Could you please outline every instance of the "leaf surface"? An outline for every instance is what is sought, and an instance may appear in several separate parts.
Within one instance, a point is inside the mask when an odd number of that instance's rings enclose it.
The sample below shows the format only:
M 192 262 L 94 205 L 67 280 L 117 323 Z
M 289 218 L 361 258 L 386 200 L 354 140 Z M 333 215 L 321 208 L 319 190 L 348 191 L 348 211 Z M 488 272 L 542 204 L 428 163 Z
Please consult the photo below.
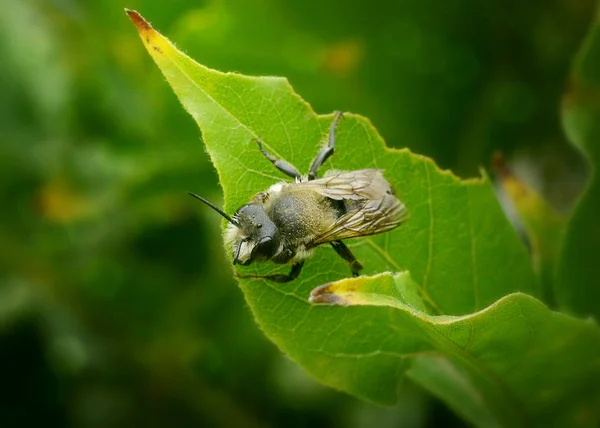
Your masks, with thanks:
M 349 170 L 375 167 L 383 170 L 410 212 L 411 220 L 392 232 L 348 243 L 366 268 L 364 273 L 410 270 L 425 301 L 439 313 L 464 314 L 483 308 L 509 292 L 520 291 L 537 294 L 538 289 L 523 246 L 502 213 L 487 179 L 460 180 L 448 172 L 439 170 L 431 160 L 404 150 L 389 150 L 374 128 L 364 117 L 346 113 L 337 130 L 336 154 L 323 168 Z M 130 12 L 147 48 L 186 109 L 198 123 L 209 154 L 217 170 L 224 193 L 226 211 L 231 213 L 249 200 L 251 196 L 286 178 L 263 157 L 253 139 L 259 137 L 271 153 L 295 165 L 302 172 L 306 172 L 314 156 L 327 137 L 332 115 L 319 116 L 295 93 L 285 79 L 274 77 L 250 77 L 232 73 L 223 73 L 204 67 L 182 53 L 134 12 Z M 349 270 L 330 248 L 320 247 L 314 260 L 310 260 L 299 282 L 274 288 L 275 296 L 282 297 L 291 293 L 304 300 L 313 287 L 348 275 Z M 240 273 L 267 273 L 276 269 L 274 265 L 264 264 L 256 267 L 240 268 Z M 254 280 L 242 280 L 243 291 L 265 288 L 264 283 Z

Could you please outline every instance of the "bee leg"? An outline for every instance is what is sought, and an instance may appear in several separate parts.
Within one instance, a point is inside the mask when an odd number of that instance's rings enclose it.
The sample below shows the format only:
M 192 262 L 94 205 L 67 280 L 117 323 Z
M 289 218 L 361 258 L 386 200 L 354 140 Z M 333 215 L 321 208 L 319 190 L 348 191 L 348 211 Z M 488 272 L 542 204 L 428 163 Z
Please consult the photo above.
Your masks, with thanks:
M 303 267 L 304 262 L 298 262 L 293 265 L 289 274 L 285 274 L 261 275 L 235 275 L 239 278 L 246 278 L 263 279 L 273 281 L 279 283 L 286 283 L 296 279 L 299 275 Z
M 275 167 L 283 173 L 291 177 L 296 179 L 301 177 L 301 175 L 295 167 L 289 163 L 283 160 L 278 159 L 269 153 L 264 149 L 262 141 L 258 138 L 255 138 L 256 141 L 262 154 L 272 163 L 276 166 Z
M 327 159 L 334 153 L 335 139 L 335 130 L 340 118 L 343 117 L 342 112 L 336 110 L 335 116 L 330 128 L 329 135 L 329 141 L 328 145 L 322 148 L 317 154 L 311 165 L 308 175 L 308 179 L 312 180 L 316 179 L 318 170 Z
M 357 277 L 363 268 L 362 264 L 358 261 L 347 246 L 343 242 L 338 240 L 330 242 L 331 246 L 333 247 L 337 254 L 341 256 L 345 261 L 349 263 L 352 274 L 353 277 Z

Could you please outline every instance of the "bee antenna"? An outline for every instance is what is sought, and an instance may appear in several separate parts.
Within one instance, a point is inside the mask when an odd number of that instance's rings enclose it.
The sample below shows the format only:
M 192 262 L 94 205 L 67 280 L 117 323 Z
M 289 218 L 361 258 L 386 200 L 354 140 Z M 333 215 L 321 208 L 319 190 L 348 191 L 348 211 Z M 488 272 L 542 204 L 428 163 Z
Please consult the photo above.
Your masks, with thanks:
M 194 193 L 190 192 L 188 192 L 188 194 L 197 199 L 201 201 L 210 207 L 215 211 L 221 215 L 223 217 L 230 223 L 237 227 L 239 227 L 239 226 L 238 222 L 234 221 L 230 216 L 221 209 L 206 199 Z

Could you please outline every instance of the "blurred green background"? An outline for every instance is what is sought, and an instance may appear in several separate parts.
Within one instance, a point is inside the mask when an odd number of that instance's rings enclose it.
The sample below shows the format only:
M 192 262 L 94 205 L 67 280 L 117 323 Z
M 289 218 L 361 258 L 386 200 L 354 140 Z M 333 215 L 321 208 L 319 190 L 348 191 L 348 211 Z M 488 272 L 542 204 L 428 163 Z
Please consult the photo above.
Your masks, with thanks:
M 318 113 L 347 110 L 369 116 L 390 146 L 408 147 L 465 177 L 476 176 L 495 150 L 503 150 L 517 171 L 561 210 L 567 210 L 587 176 L 581 158 L 565 141 L 559 122 L 559 103 L 569 65 L 593 17 L 593 0 L 454 0 L 450 1 L 218 0 L 197 1 L 117 0 L 1 0 L 0 27 L 0 338 L 0 426 L 128 427 L 132 426 L 341 427 L 427 427 L 464 425 L 445 406 L 409 385 L 396 408 L 380 408 L 318 385 L 265 339 L 254 322 L 235 283 L 221 243 L 218 216 L 185 194 L 189 189 L 219 203 L 220 190 L 197 129 L 145 51 L 122 8 L 136 9 L 188 54 L 209 67 L 248 74 L 285 76 Z

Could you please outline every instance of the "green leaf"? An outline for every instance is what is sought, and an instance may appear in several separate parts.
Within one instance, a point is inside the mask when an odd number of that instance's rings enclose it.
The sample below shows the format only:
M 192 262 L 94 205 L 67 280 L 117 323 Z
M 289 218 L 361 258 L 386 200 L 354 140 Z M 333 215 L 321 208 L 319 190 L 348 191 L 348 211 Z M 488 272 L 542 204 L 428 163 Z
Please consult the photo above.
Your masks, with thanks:
M 349 267 L 327 246 L 320 247 L 298 279 L 286 285 L 251 279 L 240 279 L 240 286 L 258 324 L 273 342 L 322 382 L 381 404 L 395 403 L 403 377 L 408 376 L 447 401 L 472 422 L 485 426 L 528 426 L 532 424 L 572 422 L 585 426 L 599 417 L 587 404 L 597 404 L 597 357 L 600 340 L 597 326 L 551 312 L 535 299 L 516 292 L 540 295 L 525 248 L 503 215 L 487 178 L 462 181 L 448 172 L 439 170 L 431 160 L 404 150 L 389 150 L 366 118 L 347 113 L 337 129 L 336 154 L 323 168 L 351 170 L 368 167 L 381 168 L 411 213 L 408 222 L 392 232 L 347 242 L 370 276 L 348 281 Z M 230 213 L 249 200 L 252 195 L 285 178 L 260 154 L 252 138 L 260 137 L 269 151 L 305 172 L 319 147 L 325 141 L 333 115 L 317 116 L 282 77 L 252 77 L 215 71 L 198 64 L 174 47 L 135 12 L 128 12 L 140 32 L 144 44 L 186 109 L 196 120 L 224 191 L 225 210 Z M 317 306 L 308 302 L 310 292 L 317 287 L 342 279 L 336 284 L 367 284 L 371 291 L 360 306 Z M 239 269 L 239 274 L 267 274 L 288 269 L 265 263 Z M 396 277 L 388 272 L 410 271 Z
M 438 313 L 464 314 L 483 308 L 510 292 L 519 291 L 537 294 L 538 289 L 523 246 L 502 213 L 487 179 L 460 180 L 448 172 L 439 170 L 432 161 L 404 150 L 388 150 L 374 128 L 365 118 L 347 113 L 337 129 L 336 155 L 322 168 L 351 170 L 369 167 L 381 168 L 409 210 L 411 219 L 393 232 L 351 242 L 352 250 L 366 267 L 365 273 L 409 270 L 420 287 L 422 299 Z M 209 154 L 216 168 L 224 191 L 226 211 L 231 212 L 247 202 L 250 196 L 285 178 L 260 153 L 253 139 L 259 137 L 273 154 L 294 164 L 302 171 L 306 171 L 319 146 L 325 141 L 333 115 L 318 116 L 294 93 L 286 79 L 271 77 L 250 77 L 232 73 L 221 73 L 198 64 L 177 49 L 134 12 L 129 12 L 138 28 L 147 48 L 186 109 L 198 123 Z M 348 267 L 328 248 L 319 248 L 315 259 L 309 261 L 300 281 L 275 288 L 270 284 L 254 280 L 240 280 L 248 301 L 253 305 L 255 297 L 267 298 L 266 288 L 274 291 L 270 298 L 290 302 L 292 294 L 305 302 L 309 290 L 318 285 L 348 276 Z M 241 269 L 240 273 L 268 273 L 277 268 L 273 265 L 265 264 Z M 259 311 L 264 303 L 252 308 Z
M 311 350 L 313 360 L 319 360 L 321 355 L 337 355 L 336 366 L 323 371 L 324 376 L 336 376 L 340 365 L 345 366 L 349 375 L 344 380 L 344 389 L 361 396 L 382 393 L 381 383 L 393 388 L 400 384 L 405 375 L 439 396 L 467 419 L 480 426 L 554 426 L 558 427 L 595 426 L 600 422 L 600 392 L 597 386 L 600 381 L 600 330 L 595 323 L 575 319 L 549 310 L 537 300 L 524 294 L 510 294 L 482 311 L 466 316 L 432 316 L 416 309 L 412 299 L 407 299 L 403 291 L 412 281 L 408 273 L 393 275 L 386 273 L 375 277 L 346 279 L 314 290 L 311 298 L 314 302 L 351 306 L 338 331 L 353 328 L 349 321 L 352 316 L 361 317 L 368 326 L 358 331 L 352 330 L 357 337 L 371 337 L 370 343 L 363 342 L 360 347 L 343 351 L 330 340 Z M 327 379 L 332 383 L 341 381 Z
M 543 197 L 527 184 L 514 175 L 500 154 L 496 153 L 493 160 L 493 165 L 497 175 L 500 187 L 508 198 L 518 215 L 530 245 L 533 267 L 539 277 L 543 290 L 544 302 L 554 305 L 556 300 L 554 295 L 556 286 L 555 281 L 556 267 L 567 222 L 565 217 L 556 212 Z
M 600 270 L 598 266 L 600 250 L 600 224 L 599 220 L 600 196 L 600 178 L 597 173 L 600 161 L 600 19 L 598 15 L 575 62 L 568 89 L 563 101 L 563 122 L 567 135 L 571 142 L 585 154 L 589 162 L 591 175 L 588 185 L 579 201 L 568 226 L 562 251 L 562 256 L 558 267 L 557 298 L 562 307 L 582 315 L 593 315 L 596 319 L 600 319 Z

